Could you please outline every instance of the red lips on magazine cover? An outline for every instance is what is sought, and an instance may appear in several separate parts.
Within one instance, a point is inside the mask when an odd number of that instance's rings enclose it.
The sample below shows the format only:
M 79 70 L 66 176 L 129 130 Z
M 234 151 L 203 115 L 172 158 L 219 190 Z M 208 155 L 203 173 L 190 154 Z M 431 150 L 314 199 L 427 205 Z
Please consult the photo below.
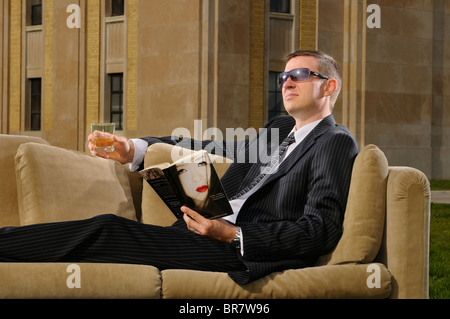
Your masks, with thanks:
M 207 191 L 208 189 L 209 188 L 205 185 L 199 187 L 195 190 L 198 192 L 202 193 Z

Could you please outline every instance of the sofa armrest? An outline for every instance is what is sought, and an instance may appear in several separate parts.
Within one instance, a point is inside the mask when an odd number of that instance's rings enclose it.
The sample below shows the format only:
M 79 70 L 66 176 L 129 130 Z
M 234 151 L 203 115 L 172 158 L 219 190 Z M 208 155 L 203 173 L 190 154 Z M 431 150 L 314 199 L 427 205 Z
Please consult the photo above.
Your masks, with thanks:
M 20 224 L 19 212 L 17 196 L 17 188 L 15 170 L 15 163 L 14 158 L 18 148 L 22 144 L 31 142 L 49 145 L 46 141 L 40 138 L 35 137 L 11 135 L 0 134 L 0 176 L 1 180 L 0 187 L 0 227 L 7 226 L 19 226 Z
M 391 298 L 428 298 L 429 246 L 430 196 L 430 189 L 429 182 L 424 174 L 419 170 L 408 167 L 390 167 L 387 186 L 386 219 L 384 236 L 380 252 L 376 260 L 386 265 L 393 277 Z
M 15 167 L 19 213 L 21 225 L 26 225 L 39 223 L 86 219 L 101 214 L 113 214 L 134 220 L 136 220 L 136 213 L 133 203 L 128 175 L 124 168 L 118 162 L 75 151 L 53 146 L 35 143 L 25 143 L 20 145 L 15 156 Z

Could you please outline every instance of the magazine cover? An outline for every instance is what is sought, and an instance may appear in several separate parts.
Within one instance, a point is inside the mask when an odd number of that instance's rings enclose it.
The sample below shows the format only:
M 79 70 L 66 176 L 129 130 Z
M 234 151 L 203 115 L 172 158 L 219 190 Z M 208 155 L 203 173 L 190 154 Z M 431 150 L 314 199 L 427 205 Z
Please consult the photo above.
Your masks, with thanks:
M 202 150 L 187 156 L 173 163 L 163 163 L 159 165 L 146 168 L 139 173 L 149 184 L 166 204 L 172 212 L 178 218 L 182 218 L 183 214 L 180 209 L 184 205 L 198 212 L 206 218 L 213 219 L 227 216 L 233 213 L 219 178 L 209 157 L 207 152 Z

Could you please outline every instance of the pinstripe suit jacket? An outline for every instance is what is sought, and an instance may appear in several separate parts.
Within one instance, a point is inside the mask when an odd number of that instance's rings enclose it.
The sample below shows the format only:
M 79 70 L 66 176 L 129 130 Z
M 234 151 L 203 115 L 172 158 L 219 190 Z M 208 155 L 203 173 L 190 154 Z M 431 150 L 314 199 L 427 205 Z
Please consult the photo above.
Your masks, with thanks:
M 241 209 L 236 222 L 242 229 L 244 254 L 237 254 L 249 271 L 237 271 L 228 273 L 237 283 L 244 284 L 276 271 L 313 265 L 318 257 L 329 252 L 334 248 L 341 236 L 343 217 L 345 210 L 353 163 L 358 151 L 357 143 L 346 127 L 336 125 L 335 118 L 331 115 L 321 121 L 313 130 L 292 152 L 281 164 L 277 172 L 271 175 L 257 191 L 249 197 Z M 235 194 L 253 180 L 259 173 L 263 163 L 250 161 L 242 162 L 243 154 L 249 160 L 256 149 L 251 145 L 257 140 L 240 143 L 219 143 L 208 141 L 201 142 L 188 139 L 182 140 L 172 137 L 144 138 L 150 144 L 161 142 L 176 144 L 186 147 L 197 148 L 202 147 L 214 153 L 223 155 L 224 148 L 233 148 L 234 161 L 221 179 L 229 198 Z M 286 137 L 295 125 L 295 120 L 289 116 L 281 116 L 273 119 L 265 127 L 268 134 L 266 148 L 270 149 L 271 135 L 272 129 L 278 129 L 279 143 Z

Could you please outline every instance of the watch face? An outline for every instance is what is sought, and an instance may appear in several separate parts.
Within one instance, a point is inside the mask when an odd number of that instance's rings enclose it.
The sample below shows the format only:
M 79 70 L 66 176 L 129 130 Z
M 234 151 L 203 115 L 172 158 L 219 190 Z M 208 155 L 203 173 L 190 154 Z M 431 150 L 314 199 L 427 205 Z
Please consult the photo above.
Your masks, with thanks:
M 240 227 L 237 227 L 236 233 L 234 239 L 232 240 L 236 241 L 240 241 L 241 235 L 241 231 Z

